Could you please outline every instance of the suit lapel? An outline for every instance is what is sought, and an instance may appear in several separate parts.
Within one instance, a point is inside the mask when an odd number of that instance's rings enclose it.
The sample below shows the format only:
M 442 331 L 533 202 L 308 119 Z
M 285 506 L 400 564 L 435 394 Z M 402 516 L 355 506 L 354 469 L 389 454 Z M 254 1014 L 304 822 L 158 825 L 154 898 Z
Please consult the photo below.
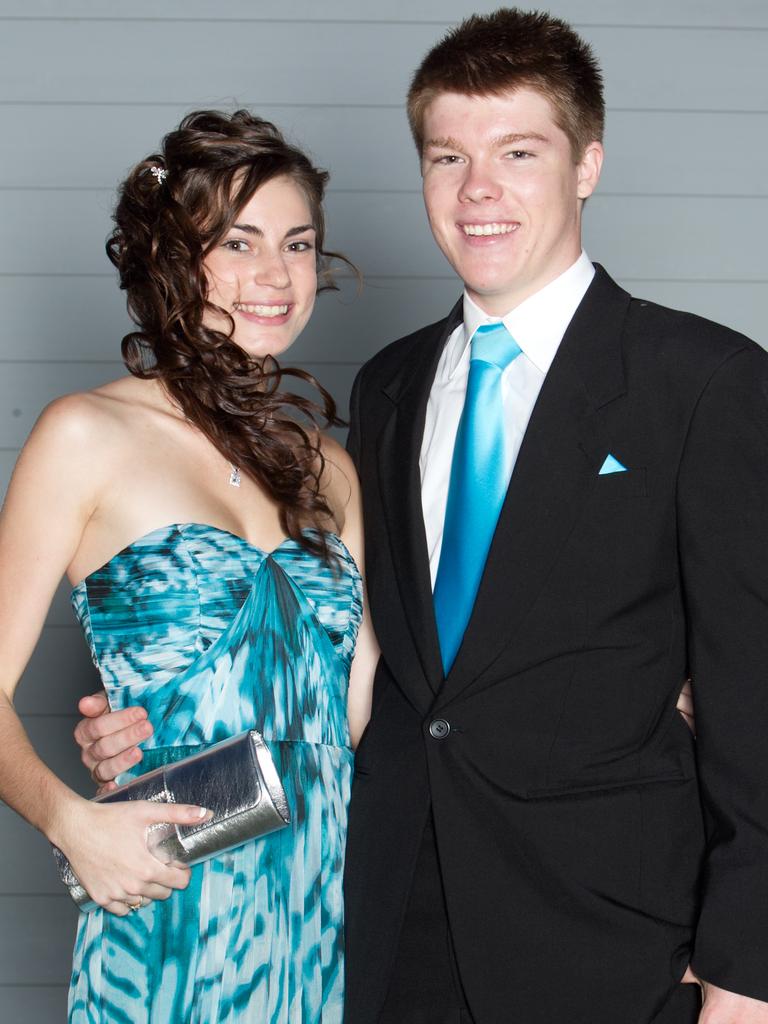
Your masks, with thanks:
M 443 677 L 438 638 L 434 616 L 427 544 L 423 515 L 419 461 L 427 404 L 438 361 L 446 340 L 462 319 L 462 303 L 460 299 L 446 320 L 426 329 L 421 342 L 415 344 L 412 357 L 404 362 L 395 377 L 383 389 L 392 404 L 391 414 L 383 428 L 378 441 L 378 462 L 381 491 L 398 588 L 409 625 L 413 643 L 418 653 L 427 686 L 421 694 L 421 704 L 426 711 L 433 701 Z
M 599 268 L 563 339 L 536 402 L 504 502 L 472 614 L 460 650 L 439 695 L 438 706 L 448 702 L 472 683 L 515 637 L 542 588 L 580 514 L 582 502 L 596 480 L 596 468 L 588 454 L 595 450 L 596 413 L 601 407 L 624 393 L 625 384 L 620 342 L 622 327 L 630 298 Z

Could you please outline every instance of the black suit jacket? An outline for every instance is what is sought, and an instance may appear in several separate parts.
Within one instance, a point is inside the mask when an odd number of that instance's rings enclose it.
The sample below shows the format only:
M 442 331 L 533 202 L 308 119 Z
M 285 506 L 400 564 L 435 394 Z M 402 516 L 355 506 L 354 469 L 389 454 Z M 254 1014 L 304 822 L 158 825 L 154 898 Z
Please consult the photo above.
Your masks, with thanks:
M 462 315 L 460 302 L 449 317 L 387 347 L 363 368 L 353 390 L 350 446 L 363 482 L 369 600 L 382 654 L 375 681 L 372 718 L 358 749 L 347 853 L 347 1021 L 373 1024 L 382 1006 L 425 821 L 431 805 L 458 964 L 476 1024 L 649 1024 L 678 982 L 690 958 L 702 977 L 725 988 L 768 1001 L 768 356 L 750 340 L 707 321 L 631 298 L 599 267 L 544 382 L 518 457 L 463 645 L 444 680 L 432 605 L 418 466 L 427 397 L 443 343 Z M 698 738 L 695 742 L 674 706 L 686 672 L 694 675 Z M 598 474 L 608 453 L 627 467 L 626 473 Z M 439 718 L 450 724 L 448 736 L 434 738 L 429 725 Z

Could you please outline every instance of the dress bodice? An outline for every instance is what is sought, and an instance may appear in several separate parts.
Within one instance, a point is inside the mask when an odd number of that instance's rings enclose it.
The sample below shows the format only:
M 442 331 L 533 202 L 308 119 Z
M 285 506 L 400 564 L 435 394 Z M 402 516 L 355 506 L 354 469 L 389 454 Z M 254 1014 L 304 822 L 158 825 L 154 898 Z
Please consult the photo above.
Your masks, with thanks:
M 210 742 L 246 728 L 257 727 L 269 738 L 346 744 L 346 692 L 349 670 L 362 611 L 360 575 L 351 555 L 337 535 L 327 536 L 332 559 L 328 564 L 289 538 L 269 554 L 229 531 L 203 524 L 176 524 L 156 529 L 131 543 L 75 587 L 71 597 L 113 709 L 139 704 L 145 707 L 156 730 L 151 745 Z

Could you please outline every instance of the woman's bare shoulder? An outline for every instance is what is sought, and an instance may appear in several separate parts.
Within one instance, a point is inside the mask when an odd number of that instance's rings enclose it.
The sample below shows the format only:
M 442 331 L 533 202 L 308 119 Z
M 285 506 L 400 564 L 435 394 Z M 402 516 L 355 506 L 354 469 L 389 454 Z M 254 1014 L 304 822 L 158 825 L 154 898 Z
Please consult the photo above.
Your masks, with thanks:
M 106 440 L 113 441 L 115 433 L 126 425 L 139 404 L 146 404 L 148 395 L 146 385 L 151 382 L 136 381 L 132 378 L 121 378 L 91 390 L 71 393 L 57 398 L 44 408 L 34 428 L 30 439 L 40 435 L 60 443 L 86 442 L 98 445 Z

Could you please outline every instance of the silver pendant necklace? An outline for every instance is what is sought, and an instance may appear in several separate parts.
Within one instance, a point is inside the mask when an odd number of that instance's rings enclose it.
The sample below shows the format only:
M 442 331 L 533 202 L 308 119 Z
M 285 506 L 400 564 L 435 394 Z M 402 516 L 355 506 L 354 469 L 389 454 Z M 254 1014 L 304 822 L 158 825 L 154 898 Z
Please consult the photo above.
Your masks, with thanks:
M 229 484 L 234 487 L 241 487 L 241 476 L 240 469 L 233 464 L 230 464 L 230 469 Z

